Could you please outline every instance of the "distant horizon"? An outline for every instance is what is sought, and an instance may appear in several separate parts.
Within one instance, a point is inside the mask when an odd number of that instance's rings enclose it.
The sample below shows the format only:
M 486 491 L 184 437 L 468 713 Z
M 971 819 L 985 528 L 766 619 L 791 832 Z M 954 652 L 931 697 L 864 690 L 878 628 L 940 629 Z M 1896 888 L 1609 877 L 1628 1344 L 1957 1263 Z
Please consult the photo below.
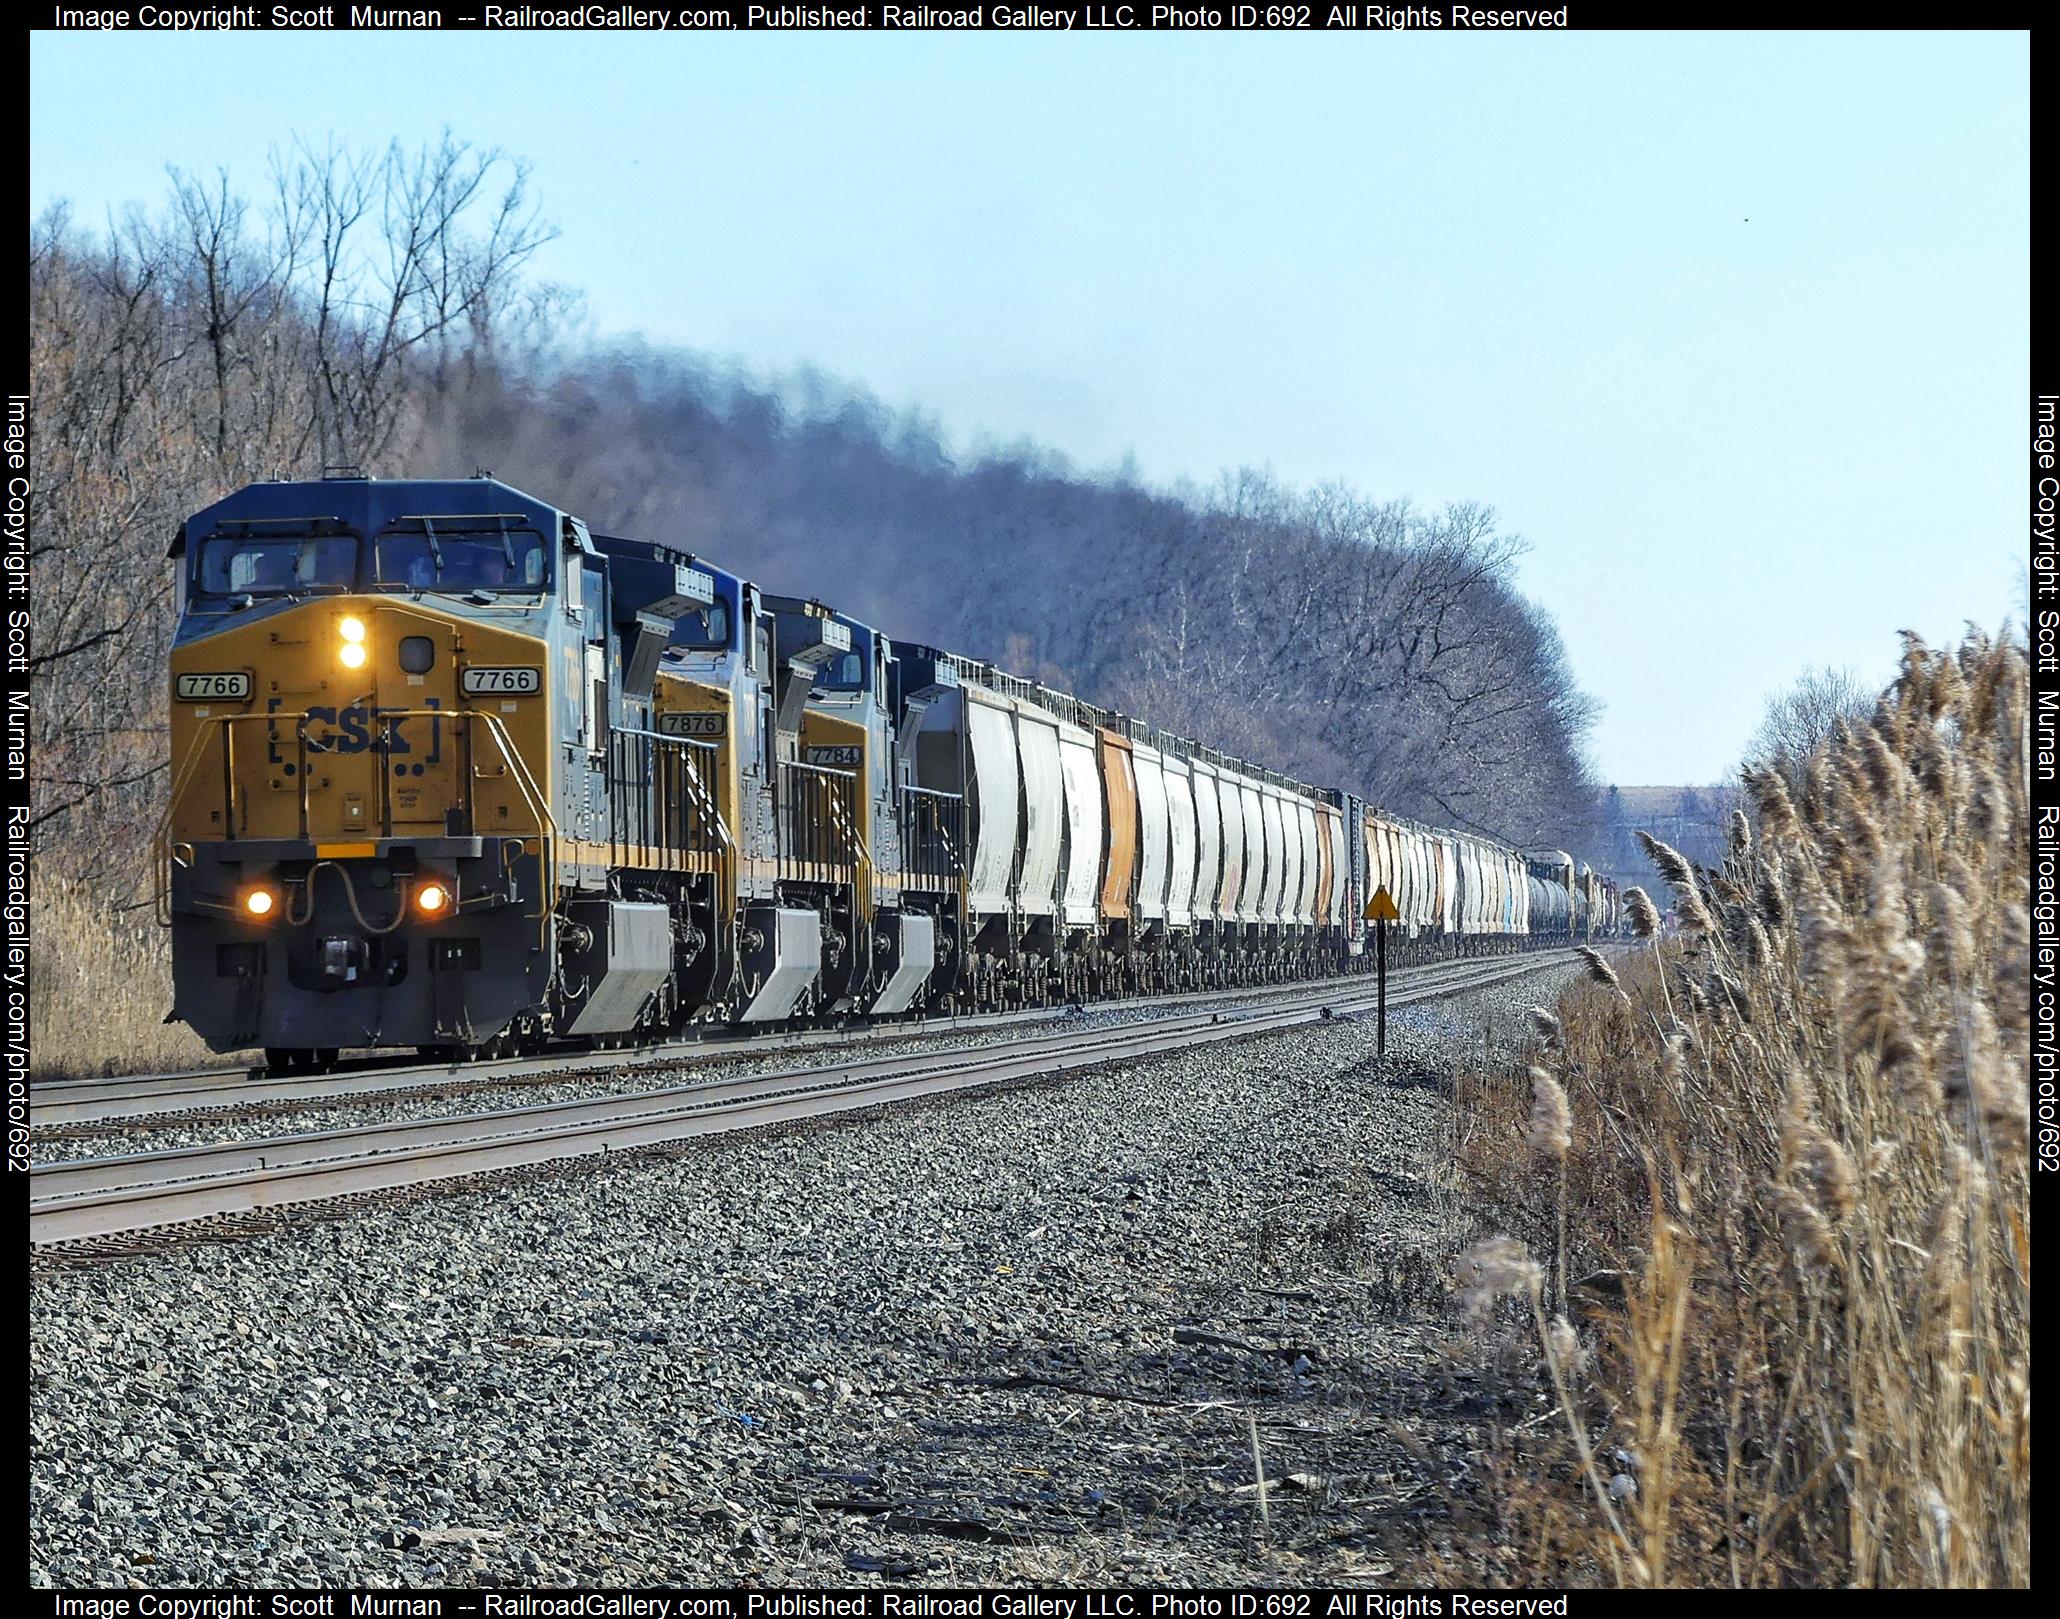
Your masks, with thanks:
M 1774 695 L 1813 665 L 1850 668 L 1870 686 L 1893 678 L 1904 627 L 1947 645 L 1969 618 L 1993 630 L 2020 611 L 2022 401 L 2029 390 L 2028 33 L 1588 34 L 1503 36 L 991 35 L 94 35 L 40 31 L 30 37 L 30 214 L 66 198 L 86 223 L 164 199 L 166 164 L 262 191 L 268 147 L 341 130 L 366 149 L 453 133 L 533 162 L 536 198 L 561 231 L 533 268 L 581 294 L 593 336 L 678 351 L 767 380 L 814 371 L 932 424 L 957 453 L 1029 441 L 1087 476 L 1124 472 L 1168 493 L 1250 466 L 1303 489 L 1340 481 L 1368 499 L 1484 503 L 1527 545 L 1517 583 L 1555 618 L 1579 684 L 1604 705 L 1587 751 L 1599 782 L 1721 783 Z M 579 116 L 538 119 L 508 87 L 529 75 Z M 235 97 L 135 94 L 150 83 L 236 82 Z

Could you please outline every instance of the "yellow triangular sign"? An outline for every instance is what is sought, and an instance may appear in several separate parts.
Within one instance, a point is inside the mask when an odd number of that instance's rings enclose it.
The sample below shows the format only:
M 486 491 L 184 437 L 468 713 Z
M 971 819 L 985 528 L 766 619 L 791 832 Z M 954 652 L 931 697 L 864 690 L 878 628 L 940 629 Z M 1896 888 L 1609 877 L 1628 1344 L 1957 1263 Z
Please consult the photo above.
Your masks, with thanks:
M 1365 918 L 1370 921 L 1394 922 L 1400 919 L 1400 912 L 1387 888 L 1383 885 L 1377 888 L 1365 909 Z

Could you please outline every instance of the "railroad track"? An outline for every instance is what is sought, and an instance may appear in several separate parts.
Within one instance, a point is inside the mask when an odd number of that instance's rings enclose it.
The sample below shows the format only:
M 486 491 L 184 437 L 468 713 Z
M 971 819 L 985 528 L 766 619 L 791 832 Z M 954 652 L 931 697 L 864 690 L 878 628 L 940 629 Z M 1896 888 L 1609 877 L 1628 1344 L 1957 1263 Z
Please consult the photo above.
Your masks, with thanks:
M 229 1110 L 245 1113 L 282 1112 L 333 1100 L 443 1094 L 549 1082 L 588 1073 L 685 1066 L 878 1041 L 928 1039 L 1060 1020 L 1072 1010 L 1061 1007 L 796 1032 L 772 1038 L 714 1030 L 660 1044 L 608 1051 L 547 1053 L 537 1056 L 465 1063 L 371 1059 L 319 1074 L 268 1075 L 263 1069 L 218 1069 L 45 1083 L 30 1089 L 30 1126 L 36 1132 L 61 1132 L 67 1127 Z M 1328 994 L 1371 982 L 1365 974 L 1300 984 L 1093 1002 L 1083 1009 L 1092 1013 L 1166 1009 L 1247 1001 L 1262 995 Z M 1476 960 L 1433 963 L 1391 973 L 1392 986 L 1434 981 L 1437 975 L 1480 965 Z
M 841 1064 L 456 1116 L 37 1166 L 30 1173 L 30 1243 L 36 1249 L 413 1187 L 485 1173 L 624 1151 L 1015 1081 L 1052 1078 L 1096 1067 L 1243 1039 L 1334 1016 L 1371 1012 L 1376 986 L 1362 977 L 1287 994 L 1259 1006 L 1178 1012 L 1113 1028 L 1052 1033 L 999 1045 L 887 1056 Z M 1389 1006 L 1399 1008 L 1569 963 L 1574 952 L 1556 952 L 1455 963 L 1389 987 Z

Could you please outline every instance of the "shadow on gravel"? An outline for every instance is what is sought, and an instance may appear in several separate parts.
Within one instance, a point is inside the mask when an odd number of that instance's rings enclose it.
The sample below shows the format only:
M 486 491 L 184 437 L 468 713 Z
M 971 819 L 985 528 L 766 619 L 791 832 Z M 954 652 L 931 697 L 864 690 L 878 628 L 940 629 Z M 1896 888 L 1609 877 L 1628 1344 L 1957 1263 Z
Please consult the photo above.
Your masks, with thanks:
M 1442 1578 L 1493 1530 L 1467 1463 L 1497 1411 L 1475 1376 L 1449 1354 L 1448 1246 L 1434 1188 L 1419 1175 L 1349 1161 L 1270 1167 L 1277 1201 L 1223 1232 L 1212 1274 L 1137 1296 L 1090 1341 L 940 1344 L 921 1387 L 906 1389 L 924 1415 L 877 1439 L 877 1453 L 854 1459 L 871 1485 L 860 1493 L 795 1482 L 793 1499 L 841 1524 L 846 1568 L 893 1578 L 1274 1583 L 1359 1577 Z M 1381 1083 L 1429 1090 L 1438 1076 L 1416 1066 L 1384 1074 Z
M 935 1570 L 937 1537 L 956 1542 L 952 1571 L 984 1579 L 1037 1578 L 1034 1550 L 1063 1551 L 1064 1567 L 1078 1578 L 1177 1571 L 1197 1580 L 1382 1571 L 1419 1564 L 1484 1526 L 1468 1484 L 1432 1458 L 1465 1455 L 1489 1404 L 1466 1376 L 1390 1353 L 1356 1353 L 1325 1345 L 1328 1329 L 1282 1337 L 1174 1327 L 1164 1347 L 1116 1351 L 1096 1345 L 1023 1346 L 1000 1372 L 956 1379 L 932 1392 L 933 1410 L 957 1404 L 961 1414 L 919 1421 L 873 1465 L 863 1491 L 801 1483 L 793 1500 L 844 1522 L 847 1567 L 905 1578 Z
M 1448 1097 L 1454 1088 L 1449 1072 L 1421 1065 L 1409 1065 L 1391 1061 L 1369 1066 L 1361 1081 L 1391 1091 L 1419 1091 Z

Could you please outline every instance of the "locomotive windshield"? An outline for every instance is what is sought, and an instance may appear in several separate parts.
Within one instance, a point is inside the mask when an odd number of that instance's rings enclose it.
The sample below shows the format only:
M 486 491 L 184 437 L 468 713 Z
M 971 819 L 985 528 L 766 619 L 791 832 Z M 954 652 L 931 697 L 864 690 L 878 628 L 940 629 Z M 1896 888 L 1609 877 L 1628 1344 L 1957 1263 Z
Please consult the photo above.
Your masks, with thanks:
M 681 617 L 677 622 L 671 637 L 672 645 L 694 650 L 726 650 L 731 644 L 730 621 L 727 603 L 717 601 Z
M 198 591 L 208 595 L 261 597 L 326 590 L 349 590 L 355 583 L 359 543 L 353 536 L 210 537 L 200 548 L 196 575 Z
M 376 583 L 382 588 L 459 592 L 480 589 L 491 591 L 539 591 L 544 588 L 545 558 L 543 542 L 533 531 L 455 532 L 426 526 L 420 531 L 388 531 L 376 540 Z
M 862 691 L 869 685 L 866 654 L 863 650 L 855 650 L 840 655 L 821 665 L 815 677 L 814 688 L 819 691 Z

